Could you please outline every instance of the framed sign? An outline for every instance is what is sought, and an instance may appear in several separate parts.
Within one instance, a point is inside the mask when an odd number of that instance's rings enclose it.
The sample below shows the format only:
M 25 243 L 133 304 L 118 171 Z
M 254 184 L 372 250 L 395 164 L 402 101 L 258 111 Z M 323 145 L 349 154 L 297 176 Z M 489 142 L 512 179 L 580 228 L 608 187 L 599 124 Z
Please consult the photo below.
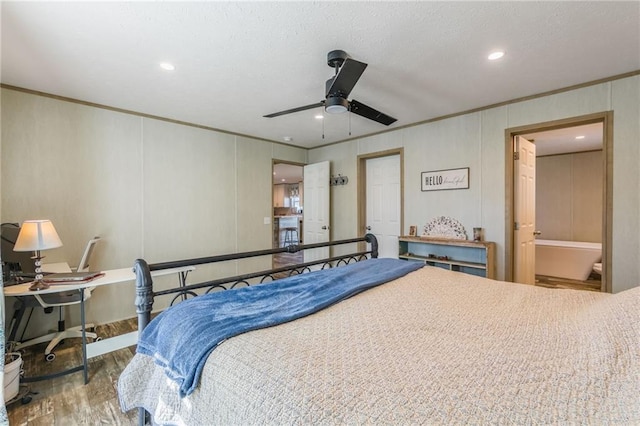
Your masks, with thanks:
M 464 168 L 421 172 L 421 190 L 424 191 L 445 190 L 454 189 L 469 189 L 469 167 Z

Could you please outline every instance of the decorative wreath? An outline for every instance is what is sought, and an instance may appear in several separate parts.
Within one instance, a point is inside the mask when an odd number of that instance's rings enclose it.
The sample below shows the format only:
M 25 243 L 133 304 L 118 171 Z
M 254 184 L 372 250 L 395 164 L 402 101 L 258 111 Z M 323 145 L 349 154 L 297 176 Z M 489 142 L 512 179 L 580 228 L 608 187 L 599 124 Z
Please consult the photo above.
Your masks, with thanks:
M 440 216 L 433 219 L 424 226 L 423 236 L 442 238 L 458 239 L 467 240 L 467 235 L 466 230 L 462 224 L 454 218 L 442 216 Z

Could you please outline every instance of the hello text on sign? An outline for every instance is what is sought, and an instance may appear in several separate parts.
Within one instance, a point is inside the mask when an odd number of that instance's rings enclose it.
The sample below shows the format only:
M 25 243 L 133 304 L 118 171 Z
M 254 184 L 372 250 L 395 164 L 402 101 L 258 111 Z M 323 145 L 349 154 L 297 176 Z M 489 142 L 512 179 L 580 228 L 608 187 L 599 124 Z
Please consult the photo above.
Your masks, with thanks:
M 466 168 L 452 169 L 424 172 L 421 173 L 421 187 L 422 191 L 444 190 L 453 189 L 469 189 L 469 167 Z

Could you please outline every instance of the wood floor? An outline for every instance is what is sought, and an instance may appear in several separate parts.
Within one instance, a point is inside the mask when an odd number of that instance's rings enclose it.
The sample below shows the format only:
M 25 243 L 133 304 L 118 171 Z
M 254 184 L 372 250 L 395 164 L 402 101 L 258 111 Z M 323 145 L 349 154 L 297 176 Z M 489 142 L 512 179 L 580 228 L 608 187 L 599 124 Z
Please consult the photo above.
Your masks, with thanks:
M 127 413 L 122 413 L 119 406 L 116 390 L 117 379 L 134 354 L 135 346 L 100 356 L 89 360 L 89 383 L 84 386 L 83 373 L 79 372 L 49 380 L 23 384 L 33 393 L 31 402 L 23 404 L 19 400 L 6 407 L 10 426 L 27 425 L 137 425 L 137 411 L 133 410 Z M 52 373 L 82 364 L 81 339 L 69 339 L 55 349 L 56 359 L 51 362 L 44 361 L 45 344 L 33 346 L 23 350 L 25 376 L 36 376 Z M 136 319 L 98 326 L 96 331 L 102 338 L 123 334 L 136 329 Z
M 296 264 L 303 263 L 303 252 L 298 252 L 296 253 L 278 253 L 273 255 L 273 264 L 274 268 Z
M 279 253 L 273 255 L 273 268 L 277 268 L 303 263 L 303 252 L 298 252 L 296 253 Z M 287 277 L 290 274 L 286 273 L 281 273 L 274 276 L 279 279 Z
M 549 288 L 568 289 L 574 289 L 600 292 L 602 283 L 599 277 L 591 276 L 585 281 L 574 280 L 552 277 L 536 275 L 536 281 L 535 285 Z

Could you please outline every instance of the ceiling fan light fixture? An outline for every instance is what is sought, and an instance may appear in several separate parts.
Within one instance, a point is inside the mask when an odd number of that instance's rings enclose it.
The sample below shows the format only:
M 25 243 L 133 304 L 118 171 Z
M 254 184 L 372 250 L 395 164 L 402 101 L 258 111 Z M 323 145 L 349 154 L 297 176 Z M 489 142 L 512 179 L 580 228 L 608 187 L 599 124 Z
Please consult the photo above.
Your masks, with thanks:
M 332 114 L 337 114 L 346 112 L 348 109 L 348 101 L 344 98 L 335 96 L 327 98 L 325 105 L 325 111 Z
M 348 112 L 384 125 L 388 126 L 397 121 L 396 119 L 377 110 L 354 99 L 348 100 L 350 94 L 355 85 L 368 65 L 365 63 L 352 59 L 344 51 L 338 50 L 328 52 L 327 59 L 327 64 L 335 70 L 335 75 L 325 82 L 325 98 L 319 102 L 294 108 L 265 115 L 263 117 L 268 118 L 272 118 L 317 108 L 324 106 L 326 113 L 337 114 Z M 325 118 L 319 114 L 314 117 L 319 120 Z
M 505 55 L 505 52 L 500 50 L 496 51 L 494 51 L 488 55 L 488 59 L 492 61 L 497 60 L 501 58 Z

